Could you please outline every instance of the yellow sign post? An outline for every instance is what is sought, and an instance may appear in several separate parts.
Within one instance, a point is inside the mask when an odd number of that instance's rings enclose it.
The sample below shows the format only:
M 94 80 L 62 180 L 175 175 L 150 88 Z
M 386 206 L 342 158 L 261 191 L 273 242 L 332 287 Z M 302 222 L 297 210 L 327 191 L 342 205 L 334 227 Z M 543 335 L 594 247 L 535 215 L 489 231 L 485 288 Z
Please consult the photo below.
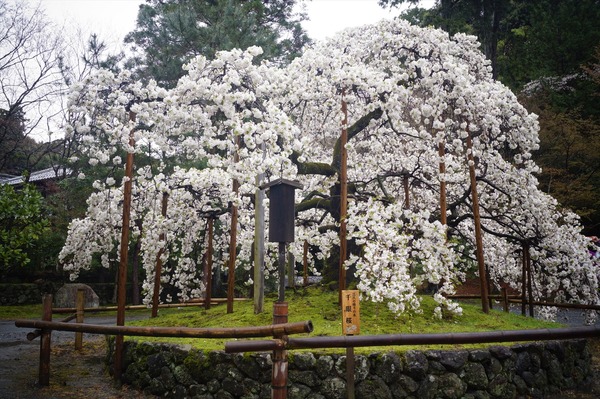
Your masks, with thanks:
M 360 311 L 359 290 L 342 290 L 342 326 L 344 335 L 360 335 Z M 346 350 L 346 372 L 347 394 L 348 399 L 355 399 L 354 378 L 354 370 L 355 366 L 354 351 L 354 347 L 348 347 Z

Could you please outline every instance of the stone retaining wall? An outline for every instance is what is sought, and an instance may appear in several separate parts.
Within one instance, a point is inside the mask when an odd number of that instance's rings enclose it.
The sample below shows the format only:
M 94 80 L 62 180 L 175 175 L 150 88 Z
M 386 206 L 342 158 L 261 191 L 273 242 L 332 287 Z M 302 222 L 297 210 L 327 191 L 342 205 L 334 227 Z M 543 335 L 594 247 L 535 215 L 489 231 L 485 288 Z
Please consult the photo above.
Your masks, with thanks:
M 542 398 L 565 389 L 585 390 L 592 383 L 591 357 L 586 340 L 574 340 L 521 344 L 510 347 L 492 346 L 487 349 L 410 351 L 395 353 L 376 353 L 368 356 L 356 355 L 356 399 L 421 399 Z M 125 346 L 123 382 L 154 395 L 173 398 L 219 399 L 244 398 L 267 399 L 271 397 L 270 385 L 272 364 L 270 354 L 265 353 L 247 354 L 227 354 L 221 351 L 204 352 L 173 345 L 127 342 Z M 345 356 L 291 351 L 289 355 L 289 376 L 288 399 L 330 399 L 345 398 Z
M 36 304 L 41 304 L 42 302 L 43 289 L 44 287 L 40 285 L 31 283 L 32 284 L 0 284 L 0 305 L 13 305 Z
M 44 293 L 55 293 L 64 284 L 46 281 L 39 284 L 31 283 L 18 283 L 8 284 L 0 283 L 0 306 L 5 305 L 42 304 L 42 297 Z M 114 283 L 87 283 L 99 297 L 101 306 L 112 304 L 112 298 L 114 291 Z M 131 283 L 126 286 L 127 298 L 127 303 L 131 303 Z

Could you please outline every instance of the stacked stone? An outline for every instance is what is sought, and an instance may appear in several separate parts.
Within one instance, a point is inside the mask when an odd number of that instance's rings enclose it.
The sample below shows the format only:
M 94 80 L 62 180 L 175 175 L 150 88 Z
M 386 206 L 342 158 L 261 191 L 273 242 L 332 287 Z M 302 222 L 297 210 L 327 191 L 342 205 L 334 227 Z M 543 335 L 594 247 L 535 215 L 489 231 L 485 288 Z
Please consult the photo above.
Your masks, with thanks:
M 410 351 L 395 353 L 377 353 L 367 356 L 357 355 L 355 361 L 356 398 L 398 399 L 457 398 L 473 399 L 502 398 L 540 398 L 568 389 L 584 389 L 592 383 L 591 356 L 585 340 L 521 344 L 510 347 L 493 346 L 486 349 Z M 138 389 L 154 395 L 175 398 L 218 399 L 242 398 L 267 399 L 271 397 L 271 357 L 268 353 L 230 355 L 220 351 L 204 352 L 170 345 L 128 342 L 126 346 L 126 370 L 122 380 Z M 315 354 L 302 351 L 291 351 L 289 359 L 288 399 L 334 399 L 346 397 L 345 366 L 347 358 L 343 355 Z
M 43 293 L 41 284 L 0 284 L 0 306 L 35 304 L 40 304 Z

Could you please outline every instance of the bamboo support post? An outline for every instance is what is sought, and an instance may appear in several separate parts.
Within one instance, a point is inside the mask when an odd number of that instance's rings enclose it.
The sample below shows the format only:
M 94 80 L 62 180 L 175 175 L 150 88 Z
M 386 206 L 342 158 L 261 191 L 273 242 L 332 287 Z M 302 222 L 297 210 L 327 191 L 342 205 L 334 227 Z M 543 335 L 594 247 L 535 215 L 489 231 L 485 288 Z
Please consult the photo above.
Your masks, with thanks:
M 579 327 L 529 330 L 513 330 L 467 333 L 410 334 L 371 335 L 359 336 L 335 336 L 327 337 L 289 338 L 284 343 L 287 350 L 298 349 L 339 348 L 376 346 L 436 345 L 448 345 L 482 343 L 493 343 L 566 339 L 589 338 L 595 338 L 600 337 L 600 326 Z M 251 341 L 230 341 L 225 344 L 225 352 L 232 353 L 274 350 L 283 343 L 279 340 L 255 340 Z
M 293 334 L 312 332 L 313 326 L 311 321 L 297 322 L 263 326 L 238 327 L 228 328 L 200 328 L 178 327 L 149 327 L 127 326 L 83 324 L 56 322 L 40 320 L 19 319 L 15 321 L 15 327 L 34 328 L 38 328 L 44 330 L 55 330 L 110 335 L 162 337 L 197 338 L 244 338 L 275 337 Z
M 158 308 L 173 308 L 195 306 L 204 306 L 205 302 L 204 298 L 192 299 L 188 301 L 180 303 L 159 304 Z M 103 307 L 84 308 L 84 313 L 89 313 L 109 311 L 115 311 L 119 308 L 116 306 L 101 306 Z M 60 314 L 76 312 L 76 308 L 53 308 L 53 314 Z M 129 305 L 125 306 L 125 310 L 144 310 L 148 309 L 148 306 L 144 305 Z M 211 298 L 211 305 L 215 305 L 225 303 L 227 302 L 227 298 Z M 234 298 L 234 301 L 247 301 L 247 298 Z M 63 320 L 66 321 L 72 320 L 76 317 L 74 315 L 68 320 Z
M 542 306 L 572 309 L 593 310 L 600 311 L 600 305 L 583 304 L 575 303 L 560 303 L 550 302 L 536 301 L 532 301 L 532 306 Z M 510 299 L 509 297 L 509 302 L 514 303 L 522 303 L 522 299 Z M 528 299 L 523 302 L 525 304 L 529 304 Z
M 30 332 L 28 332 L 26 337 L 28 341 L 32 341 L 42 335 L 42 330 L 38 329 L 35 330 Z M 65 322 L 65 323 L 70 321 L 76 319 L 77 315 L 78 314 L 73 314 L 61 320 L 61 322 Z
M 82 289 L 78 289 L 76 299 L 76 323 L 84 323 L 84 315 L 85 295 L 85 291 Z M 81 350 L 83 346 L 83 333 L 77 332 L 75 335 L 75 350 Z
M 593 310 L 600 311 L 600 305 L 596 305 L 575 303 L 561 303 L 551 302 L 533 301 L 533 306 L 543 306 L 563 308 L 582 309 L 589 310 Z M 507 295 L 508 303 L 518 303 L 523 304 L 525 308 L 529 302 L 527 299 L 523 299 L 521 295 Z M 453 299 L 465 299 L 472 300 L 479 299 L 482 297 L 479 295 L 450 295 L 446 298 Z M 501 295 L 489 295 L 489 297 L 493 299 L 504 300 Z
M 481 298 L 481 295 L 463 294 L 457 294 L 455 295 L 448 295 L 447 298 L 456 299 L 470 299 L 472 300 Z M 488 295 L 488 297 L 492 299 L 502 300 L 504 296 L 495 294 Z M 522 297 L 519 295 L 508 295 L 509 299 L 519 299 Z

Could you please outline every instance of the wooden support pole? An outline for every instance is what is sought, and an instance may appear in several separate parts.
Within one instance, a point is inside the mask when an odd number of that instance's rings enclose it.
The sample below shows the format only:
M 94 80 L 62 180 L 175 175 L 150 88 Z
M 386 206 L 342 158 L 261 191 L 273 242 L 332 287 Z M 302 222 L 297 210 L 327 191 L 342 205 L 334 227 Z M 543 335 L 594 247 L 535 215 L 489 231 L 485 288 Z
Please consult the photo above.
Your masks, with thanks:
M 154 279 L 153 296 L 151 317 L 154 318 L 158 316 L 158 311 L 160 299 L 161 278 L 162 270 L 162 256 L 165 252 L 166 240 L 164 229 L 159 233 L 159 239 L 161 246 L 156 256 L 155 269 Z M 163 221 L 166 219 L 167 215 L 168 198 L 169 194 L 167 192 L 163 192 L 161 203 L 161 214 Z
M 286 243 L 284 242 L 278 242 L 278 271 L 279 279 L 278 298 L 277 302 L 281 303 L 285 303 L 285 265 Z
M 526 244 L 523 243 L 522 248 L 522 277 L 521 300 L 521 312 L 522 316 L 526 316 L 527 282 L 527 258 L 526 251 L 527 253 Z
M 443 225 L 447 225 L 447 208 L 446 185 L 446 180 L 445 175 L 446 171 L 446 167 L 444 159 L 445 155 L 445 144 L 443 140 L 438 143 L 438 152 L 440 159 L 439 163 L 440 183 L 440 220 Z
M 233 205 L 231 207 L 231 233 L 229 241 L 229 257 L 227 271 L 227 313 L 233 313 L 233 300 L 235 293 L 235 260 L 237 252 L 237 218 L 238 213 L 237 206 Z M 238 186 L 235 183 L 234 186 Z
M 506 285 L 501 288 L 502 293 L 503 305 L 504 312 L 508 313 L 510 305 L 509 306 L 508 290 L 506 286 Z
M 254 313 L 257 314 L 263 313 L 264 309 L 264 272 L 265 232 L 265 213 L 263 203 L 265 196 L 265 190 L 257 188 L 255 194 L 255 220 L 254 253 L 253 291 L 254 301 Z M 264 176 L 263 174 L 259 174 L 256 178 L 257 187 L 260 187 Z
M 206 280 L 205 303 L 205 309 L 210 309 L 212 297 L 212 278 L 213 256 L 213 249 L 214 227 L 214 218 L 210 217 L 208 220 L 208 240 L 207 259 Z
M 409 208 L 410 210 L 410 197 L 409 182 L 409 178 L 408 173 L 403 173 L 403 177 L 404 201 L 404 209 L 408 210 Z M 413 268 L 413 264 L 414 263 L 410 262 L 409 267 L 409 274 L 412 278 L 414 277 Z
M 84 321 L 85 293 L 84 289 L 78 289 L 76 299 L 76 323 L 82 324 Z M 83 345 L 83 333 L 79 332 L 75 332 L 75 350 L 81 350 Z
M 235 204 L 231 204 L 231 220 L 230 239 L 229 248 L 228 271 L 228 283 L 227 296 L 228 300 L 227 305 L 227 313 L 233 313 L 234 307 L 234 301 L 235 275 L 235 268 L 237 249 L 237 233 L 238 213 L 238 209 Z M 235 142 L 234 163 L 239 162 L 239 156 L 238 151 L 240 144 L 239 136 L 235 136 Z M 232 191 L 237 195 L 239 191 L 239 183 L 237 179 L 234 179 L 232 185 Z
M 529 246 L 527 243 L 525 252 L 526 258 L 527 284 L 528 288 L 528 296 L 529 316 L 534 318 L 534 302 L 532 286 L 532 281 L 533 279 L 531 267 L 531 259 L 529 250 Z
M 295 257 L 292 252 L 288 252 L 287 255 L 287 267 L 288 283 L 288 287 L 289 287 L 295 290 L 296 286 L 296 280 L 295 282 L 296 277 L 295 266 Z
M 195 299 L 191 299 L 185 302 L 165 304 L 160 304 L 158 308 L 172 308 L 204 305 L 205 301 L 202 297 Z M 94 313 L 108 311 L 115 311 L 119 308 L 116 306 L 101 306 L 103 307 L 84 308 L 84 312 Z M 77 308 L 53 308 L 53 314 L 62 314 L 75 312 Z M 124 310 L 145 310 L 149 308 L 145 305 L 127 305 Z M 211 298 L 211 305 L 227 303 L 227 298 Z M 247 298 L 235 298 L 234 301 L 247 301 Z M 76 319 L 76 314 L 67 318 L 70 320 Z
M 308 242 L 305 240 L 303 244 L 303 285 L 306 286 L 308 285 Z
M 342 124 L 342 130 L 340 140 L 340 170 L 339 174 L 340 186 L 340 227 L 339 236 L 340 244 L 339 267 L 339 296 L 338 301 L 341 307 L 342 299 L 342 291 L 346 289 L 346 275 L 345 262 L 347 258 L 347 198 L 348 194 L 347 179 L 347 152 L 346 147 L 348 135 L 347 127 L 348 121 L 347 104 L 345 100 L 345 91 L 343 88 L 342 93 L 342 105 L 341 103 L 343 117 Z
M 122 227 L 120 245 L 120 259 L 117 284 L 117 313 L 116 322 L 117 326 L 123 326 L 125 321 L 126 288 L 128 257 L 129 231 L 131 204 L 133 173 L 133 164 L 134 160 L 133 149 L 135 145 L 134 136 L 134 131 L 132 130 L 129 136 L 129 145 L 131 148 L 127 153 L 125 174 L 124 179 L 124 195 L 122 215 Z M 123 349 L 124 337 L 118 334 L 115 339 L 114 376 L 117 381 L 121 380 L 123 361 Z M 135 122 L 135 113 L 130 112 L 130 120 Z
M 52 330 L 48 329 L 42 329 L 40 342 L 39 371 L 39 386 L 49 386 L 50 368 L 51 338 L 51 334 Z M 52 321 L 52 301 L 53 299 L 51 294 L 45 294 L 43 297 L 43 301 L 42 320 L 50 322 Z
M 469 170 L 472 199 L 472 207 L 475 227 L 476 249 L 476 255 L 478 266 L 478 270 L 480 278 L 482 303 L 482 309 L 484 313 L 489 313 L 490 308 L 488 294 L 489 296 L 488 287 L 487 274 L 485 266 L 483 249 L 482 232 L 477 190 L 477 183 L 475 165 L 475 160 L 473 154 L 473 149 L 472 140 L 470 132 L 467 132 L 467 155 Z

